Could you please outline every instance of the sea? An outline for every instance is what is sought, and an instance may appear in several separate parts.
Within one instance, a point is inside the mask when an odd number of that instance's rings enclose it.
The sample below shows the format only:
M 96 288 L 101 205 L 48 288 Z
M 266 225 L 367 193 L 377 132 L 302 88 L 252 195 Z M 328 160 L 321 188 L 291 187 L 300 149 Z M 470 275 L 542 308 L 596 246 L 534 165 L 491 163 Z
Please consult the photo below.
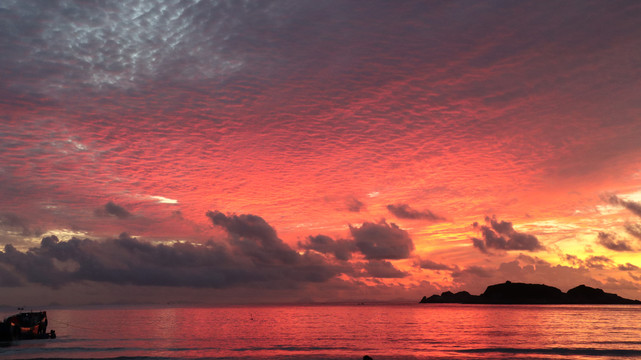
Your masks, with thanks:
M 71 309 L 47 309 L 49 328 L 55 330 L 58 338 L 45 340 L 24 340 L 0 346 L 0 359 L 207 359 L 362 359 L 366 354 L 375 360 L 386 359 L 641 359 L 641 306 L 627 305 L 495 305 L 411 304 L 286 305 L 191 307 L 164 306 L 94 307 Z

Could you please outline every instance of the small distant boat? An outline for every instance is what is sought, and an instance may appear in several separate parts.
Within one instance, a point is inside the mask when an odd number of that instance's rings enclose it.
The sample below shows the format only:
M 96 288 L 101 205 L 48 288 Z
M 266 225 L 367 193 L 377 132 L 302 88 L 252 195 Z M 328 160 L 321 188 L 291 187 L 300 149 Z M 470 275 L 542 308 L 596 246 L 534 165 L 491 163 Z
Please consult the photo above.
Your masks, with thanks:
M 31 311 L 29 312 L 20 312 L 5 319 L 0 325 L 0 341 L 6 341 L 32 339 L 52 339 L 56 338 L 55 330 L 51 330 L 48 334 L 46 330 L 48 323 L 46 311 L 35 312 Z

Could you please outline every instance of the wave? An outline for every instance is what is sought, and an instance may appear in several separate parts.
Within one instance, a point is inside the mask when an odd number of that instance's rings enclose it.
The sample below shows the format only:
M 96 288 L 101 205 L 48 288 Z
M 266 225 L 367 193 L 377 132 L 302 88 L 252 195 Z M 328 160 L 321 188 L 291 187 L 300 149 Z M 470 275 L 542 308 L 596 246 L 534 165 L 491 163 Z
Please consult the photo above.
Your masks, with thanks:
M 637 349 L 607 349 L 585 348 L 508 348 L 499 347 L 495 348 L 484 348 L 472 349 L 456 350 L 456 352 L 463 353 L 492 353 L 515 354 L 561 355 L 569 356 L 572 355 L 595 356 L 631 357 L 641 357 L 641 350 Z
M 236 348 L 231 350 L 238 352 L 250 351 L 271 351 L 275 350 L 282 351 L 290 351 L 294 352 L 299 351 L 314 351 L 337 350 L 348 350 L 346 351 L 355 350 L 351 347 L 343 347 L 339 346 L 333 347 L 321 346 L 298 346 L 278 345 L 273 346 L 265 347 L 252 347 Z
M 121 357 L 100 357 L 99 360 L 176 360 L 176 358 L 168 357 L 144 356 L 123 356 Z M 65 360 L 78 359 L 80 358 L 74 357 L 30 357 L 29 360 Z M 210 360 L 214 360 L 213 358 Z

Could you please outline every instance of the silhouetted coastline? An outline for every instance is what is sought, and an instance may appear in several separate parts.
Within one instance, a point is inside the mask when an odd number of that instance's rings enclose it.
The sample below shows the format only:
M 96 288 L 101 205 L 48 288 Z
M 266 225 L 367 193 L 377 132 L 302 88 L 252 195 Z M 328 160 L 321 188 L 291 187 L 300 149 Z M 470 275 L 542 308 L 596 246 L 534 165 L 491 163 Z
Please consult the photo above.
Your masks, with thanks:
M 513 283 L 507 280 L 505 283 L 492 285 L 488 286 L 484 293 L 480 295 L 472 295 L 466 291 L 455 293 L 449 291 L 444 292 L 440 295 L 424 296 L 419 303 L 449 303 L 472 304 L 641 304 L 641 301 L 623 298 L 616 294 L 611 293 L 607 293 L 601 289 L 581 285 L 569 290 L 566 294 L 557 288 L 550 286 L 541 284 Z

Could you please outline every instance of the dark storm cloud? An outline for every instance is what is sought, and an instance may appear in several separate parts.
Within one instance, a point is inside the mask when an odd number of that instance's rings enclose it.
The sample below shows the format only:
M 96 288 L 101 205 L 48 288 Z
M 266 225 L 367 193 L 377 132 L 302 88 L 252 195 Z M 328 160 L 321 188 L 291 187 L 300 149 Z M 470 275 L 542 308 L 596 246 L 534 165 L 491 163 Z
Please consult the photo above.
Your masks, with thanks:
M 409 257 L 414 248 L 414 244 L 407 231 L 403 230 L 393 223 L 388 224 L 383 220 L 378 223 L 365 222 L 360 227 L 350 226 L 350 230 L 355 242 L 356 246 L 366 259 L 372 260 L 395 259 L 404 259 Z
M 338 268 L 324 262 L 321 257 L 308 254 L 298 256 L 287 264 L 257 261 L 255 249 L 249 249 L 239 242 L 226 246 L 212 242 L 201 245 L 179 242 L 156 245 L 139 240 L 123 233 L 119 238 L 102 241 L 74 238 L 68 241 L 59 241 L 56 236 L 42 238 L 41 245 L 22 253 L 8 244 L 0 255 L 0 281 L 14 283 L 18 277 L 28 281 L 56 287 L 69 283 L 83 280 L 119 284 L 223 288 L 242 285 L 259 284 L 272 288 L 295 287 L 298 283 L 327 281 L 341 272 Z M 16 277 L 7 277 L 2 270 L 8 268 Z
M 416 220 L 420 219 L 423 220 L 438 221 L 445 220 L 444 218 L 435 214 L 429 210 L 419 211 L 410 207 L 408 204 L 397 204 L 395 205 L 391 204 L 387 205 L 387 209 L 395 216 L 400 219 L 409 219 Z
M 393 264 L 388 261 L 384 260 L 371 260 L 364 264 L 364 270 L 366 271 L 366 275 L 371 277 L 378 278 L 401 278 L 405 277 L 409 275 L 409 273 L 400 270 L 396 268 Z
M 616 234 L 603 232 L 599 232 L 597 242 L 601 245 L 611 250 L 620 252 L 633 251 L 633 249 L 629 243 L 625 240 L 617 238 Z
M 617 195 L 613 194 L 608 194 L 601 196 L 605 201 L 613 205 L 620 206 L 625 208 L 637 216 L 641 217 L 641 203 L 636 202 L 632 201 L 627 201 L 618 197 Z
M 485 217 L 486 225 L 481 225 L 477 223 L 472 224 L 474 228 L 481 233 L 481 238 L 472 238 L 473 245 L 486 254 L 488 249 L 509 250 L 515 250 L 536 251 L 544 249 L 543 246 L 534 235 L 518 232 L 514 229 L 511 222 L 503 221 L 499 221 L 494 217 Z
M 325 254 L 333 254 L 336 259 L 344 261 L 351 259 L 353 252 L 357 251 L 354 241 L 341 239 L 335 240 L 328 236 L 324 235 L 318 235 L 316 236 L 309 236 L 305 242 L 299 242 L 297 247 L 307 250 L 313 250 Z
M 102 216 L 100 217 L 109 216 L 114 216 L 120 219 L 125 219 L 130 217 L 131 213 L 121 206 L 116 204 L 110 200 L 104 207 L 95 210 L 94 213 L 97 216 Z

